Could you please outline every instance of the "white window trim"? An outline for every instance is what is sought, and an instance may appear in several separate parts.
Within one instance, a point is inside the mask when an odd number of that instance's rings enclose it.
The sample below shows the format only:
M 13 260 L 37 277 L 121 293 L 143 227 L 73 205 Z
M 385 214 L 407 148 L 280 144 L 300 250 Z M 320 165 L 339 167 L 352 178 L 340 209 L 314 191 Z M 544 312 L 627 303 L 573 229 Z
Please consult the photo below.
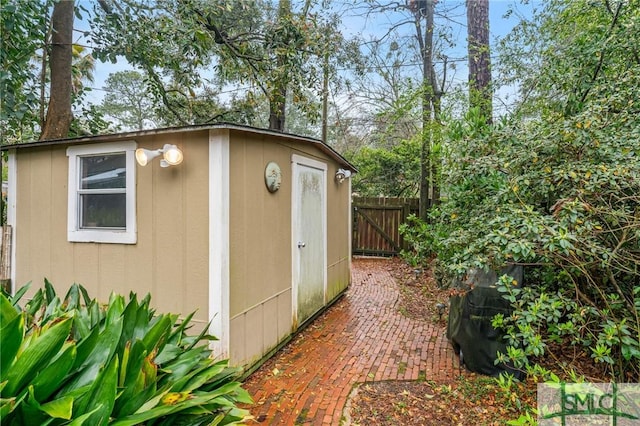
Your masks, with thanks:
M 136 213 L 136 167 L 135 156 L 136 142 L 132 141 L 76 146 L 67 147 L 67 155 L 69 159 L 68 192 L 68 227 L 67 238 L 69 242 L 86 242 L 128 244 L 136 244 L 137 240 Z M 81 229 L 79 225 L 78 202 L 78 189 L 79 157 L 90 155 L 117 153 L 125 152 L 126 156 L 126 230 L 100 229 Z

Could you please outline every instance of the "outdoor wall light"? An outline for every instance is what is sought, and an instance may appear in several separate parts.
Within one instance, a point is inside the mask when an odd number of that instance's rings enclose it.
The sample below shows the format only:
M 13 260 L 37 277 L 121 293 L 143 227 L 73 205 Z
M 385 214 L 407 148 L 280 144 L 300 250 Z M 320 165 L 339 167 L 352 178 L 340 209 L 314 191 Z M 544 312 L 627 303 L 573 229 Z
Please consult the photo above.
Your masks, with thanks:
M 140 166 L 145 166 L 153 159 L 163 154 L 160 164 L 161 167 L 167 167 L 180 164 L 183 160 L 183 153 L 176 145 L 170 144 L 165 144 L 162 149 L 152 150 L 141 148 L 136 149 L 135 154 L 136 160 Z
M 335 175 L 335 178 L 336 182 L 340 183 L 345 182 L 343 181 L 351 176 L 351 171 L 349 170 L 344 169 L 340 168 L 341 169 L 338 169 Z

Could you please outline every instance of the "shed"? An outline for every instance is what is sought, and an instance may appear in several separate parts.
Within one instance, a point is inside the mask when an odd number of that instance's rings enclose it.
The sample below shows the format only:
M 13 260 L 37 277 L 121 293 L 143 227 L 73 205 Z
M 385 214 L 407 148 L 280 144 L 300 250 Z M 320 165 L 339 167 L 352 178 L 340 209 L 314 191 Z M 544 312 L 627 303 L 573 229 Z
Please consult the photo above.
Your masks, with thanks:
M 13 227 L 12 254 L 12 289 L 32 280 L 38 283 L 46 276 L 62 293 L 73 282 L 81 283 L 97 299 L 107 301 L 111 292 L 149 294 L 157 311 L 185 314 L 197 311 L 193 320 L 204 325 L 211 321 L 210 332 L 220 339 L 212 344 L 215 355 L 230 359 L 231 364 L 248 368 L 265 357 L 347 289 L 350 282 L 351 240 L 350 175 L 356 169 L 327 145 L 315 139 L 237 125 L 214 124 L 35 142 L 2 147 L 9 159 L 8 224 Z

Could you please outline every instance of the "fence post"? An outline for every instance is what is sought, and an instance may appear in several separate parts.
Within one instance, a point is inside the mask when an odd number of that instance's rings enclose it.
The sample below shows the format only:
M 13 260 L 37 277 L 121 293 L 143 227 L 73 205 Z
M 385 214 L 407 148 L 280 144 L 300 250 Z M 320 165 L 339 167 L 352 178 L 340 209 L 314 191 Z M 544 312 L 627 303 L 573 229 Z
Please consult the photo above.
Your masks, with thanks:
M 5 292 L 10 293 L 11 291 L 11 242 L 12 230 L 10 225 L 5 225 L 0 228 L 0 285 Z

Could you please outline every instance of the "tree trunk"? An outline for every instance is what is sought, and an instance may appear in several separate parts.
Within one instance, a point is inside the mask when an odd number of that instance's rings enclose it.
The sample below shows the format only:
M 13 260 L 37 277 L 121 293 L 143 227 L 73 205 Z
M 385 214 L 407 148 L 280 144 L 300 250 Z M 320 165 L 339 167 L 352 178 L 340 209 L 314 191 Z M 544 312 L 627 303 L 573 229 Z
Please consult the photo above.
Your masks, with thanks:
M 433 127 L 436 101 L 439 97 L 433 64 L 433 51 L 434 45 L 433 40 L 435 5 L 434 0 L 427 0 L 420 3 L 418 8 L 413 9 L 416 20 L 416 29 L 422 60 L 423 95 L 422 100 L 422 126 L 421 169 L 419 215 L 425 222 L 428 218 L 428 213 L 433 203 L 434 193 L 433 189 L 436 184 L 432 163 Z M 424 35 L 421 28 L 421 21 L 425 20 Z
M 285 125 L 286 87 L 281 87 L 277 89 L 276 88 L 275 93 L 272 93 L 272 98 L 270 101 L 270 108 L 269 129 L 278 131 L 283 132 Z
M 288 79 L 286 69 L 287 62 L 286 53 L 281 53 L 276 55 L 276 70 L 274 74 L 275 82 L 273 91 L 270 96 L 270 106 L 269 129 L 282 132 L 285 128 L 285 115 L 287 87 Z M 290 19 L 291 11 L 291 4 L 290 0 L 279 0 L 278 19 L 282 21 Z M 285 42 L 283 39 L 281 42 Z
M 430 168 L 431 166 L 430 175 L 431 197 L 430 208 L 440 203 L 440 187 L 441 155 L 442 133 L 441 125 L 442 99 L 444 88 L 438 88 L 435 72 L 432 68 L 432 84 L 434 88 L 434 93 L 432 105 L 433 115 L 432 125 L 430 130 L 432 150 L 431 148 Z M 443 86 L 446 79 L 446 71 L 443 77 Z M 436 144 L 440 147 L 437 150 L 433 149 Z M 446 62 L 445 67 L 446 70 Z
M 491 71 L 489 36 L 489 0 L 466 0 L 468 28 L 469 95 L 469 103 L 471 108 L 478 108 L 480 112 L 486 119 L 489 124 L 492 120 L 492 104 Z
M 46 119 L 41 133 L 40 140 L 64 138 L 68 136 L 72 118 L 71 104 L 72 98 L 72 36 L 74 16 L 74 1 L 64 0 L 54 4 L 51 21 L 52 25 L 52 41 L 49 65 L 51 74 L 50 96 Z

